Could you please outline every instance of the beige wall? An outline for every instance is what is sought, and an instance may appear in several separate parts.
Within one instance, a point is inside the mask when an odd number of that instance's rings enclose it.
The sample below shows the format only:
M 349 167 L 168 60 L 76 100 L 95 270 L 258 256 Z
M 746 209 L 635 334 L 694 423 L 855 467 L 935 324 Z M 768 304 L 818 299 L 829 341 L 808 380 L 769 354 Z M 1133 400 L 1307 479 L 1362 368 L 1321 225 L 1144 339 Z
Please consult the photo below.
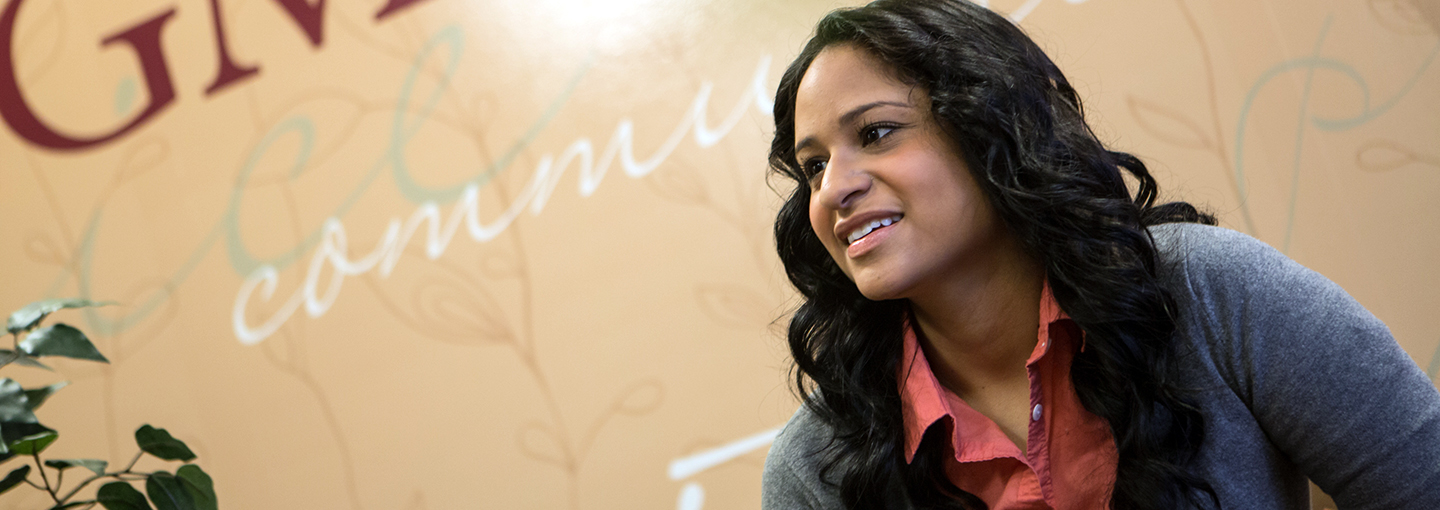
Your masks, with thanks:
M 25 383 L 73 380 L 39 415 L 62 433 L 52 455 L 126 460 L 135 451 L 129 435 L 141 422 L 166 427 L 194 447 L 228 508 L 442 509 L 467 508 L 755 508 L 767 436 L 796 406 L 786 383 L 787 354 L 776 325 L 794 300 L 773 255 L 767 227 L 778 200 L 764 180 L 769 104 L 778 75 L 830 3 L 736 0 L 426 0 L 375 20 L 383 0 L 327 3 L 315 44 L 277 1 L 220 0 L 230 59 L 260 71 L 207 94 L 219 67 L 212 4 L 197 0 L 24 0 L 10 29 L 15 75 L 26 105 L 46 127 L 69 139 L 103 136 L 142 114 L 149 100 L 146 77 L 132 48 L 99 41 L 174 7 L 159 36 L 175 99 L 133 128 L 107 141 L 70 149 L 44 148 L 12 126 L 0 131 L 0 250 L 6 311 L 41 297 L 81 295 L 122 301 L 124 306 L 60 316 L 90 331 L 113 365 L 56 362 L 58 373 L 6 369 Z M 1209 205 L 1227 226 L 1253 234 L 1340 283 L 1386 323 L 1421 366 L 1437 370 L 1440 231 L 1440 3 L 1434 0 L 1290 1 L 995 0 L 1050 51 L 1083 93 L 1102 137 L 1150 162 L 1169 195 Z M 481 225 L 388 239 L 387 229 L 434 213 L 443 227 L 473 208 Z M 545 165 L 568 155 L 596 161 L 603 176 L 571 161 L 552 188 L 531 186 Z M 16 492 L 0 508 L 37 506 Z

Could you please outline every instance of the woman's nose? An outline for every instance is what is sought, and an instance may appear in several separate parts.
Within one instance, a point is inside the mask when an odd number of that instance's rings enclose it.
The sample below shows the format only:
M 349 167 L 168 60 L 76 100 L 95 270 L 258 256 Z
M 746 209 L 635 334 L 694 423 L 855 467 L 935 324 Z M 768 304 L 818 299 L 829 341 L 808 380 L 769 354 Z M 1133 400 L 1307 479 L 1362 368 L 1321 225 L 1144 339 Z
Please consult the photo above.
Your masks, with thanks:
M 853 160 L 848 158 L 833 158 L 827 165 L 817 194 L 823 205 L 829 208 L 839 210 L 851 208 L 871 187 L 873 183 L 873 177 Z

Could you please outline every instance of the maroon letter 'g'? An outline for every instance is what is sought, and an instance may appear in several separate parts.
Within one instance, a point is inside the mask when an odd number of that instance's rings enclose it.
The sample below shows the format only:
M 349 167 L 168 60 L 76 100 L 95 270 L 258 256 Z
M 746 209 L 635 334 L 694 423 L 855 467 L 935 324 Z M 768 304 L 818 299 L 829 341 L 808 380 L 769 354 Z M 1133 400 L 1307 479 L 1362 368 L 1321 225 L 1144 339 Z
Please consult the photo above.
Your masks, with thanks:
M 106 142 L 127 133 L 144 123 L 172 102 L 176 97 L 161 46 L 160 35 L 162 27 L 176 12 L 172 8 L 140 24 L 102 40 L 102 47 L 118 42 L 126 43 L 136 52 L 144 72 L 147 89 L 150 97 L 147 107 L 127 124 L 107 134 L 86 138 L 74 137 L 57 132 L 40 121 L 24 100 L 17 80 L 13 43 L 17 13 L 22 0 L 10 0 L 0 15 L 0 115 L 17 134 L 36 145 L 56 150 L 75 150 Z

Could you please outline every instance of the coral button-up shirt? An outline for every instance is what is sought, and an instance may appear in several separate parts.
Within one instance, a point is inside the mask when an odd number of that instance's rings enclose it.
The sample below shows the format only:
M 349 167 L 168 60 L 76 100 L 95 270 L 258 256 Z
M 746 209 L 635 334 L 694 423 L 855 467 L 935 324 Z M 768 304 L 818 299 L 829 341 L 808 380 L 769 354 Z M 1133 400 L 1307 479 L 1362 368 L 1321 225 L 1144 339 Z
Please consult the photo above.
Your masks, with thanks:
M 1070 381 L 1070 368 L 1077 342 L 1083 342 L 1083 332 L 1056 304 L 1047 282 L 1042 292 L 1037 343 L 1026 364 L 1029 381 L 1031 418 L 1028 429 L 1027 452 L 1022 452 L 992 420 L 975 410 L 938 382 L 911 327 L 906 331 L 900 377 L 906 436 L 906 461 L 911 462 L 927 428 L 938 424 L 951 431 L 949 449 L 955 454 L 946 460 L 947 476 L 957 487 L 982 499 L 993 510 L 1020 509 L 1107 509 L 1116 476 L 1117 453 L 1107 422 L 1083 408 Z

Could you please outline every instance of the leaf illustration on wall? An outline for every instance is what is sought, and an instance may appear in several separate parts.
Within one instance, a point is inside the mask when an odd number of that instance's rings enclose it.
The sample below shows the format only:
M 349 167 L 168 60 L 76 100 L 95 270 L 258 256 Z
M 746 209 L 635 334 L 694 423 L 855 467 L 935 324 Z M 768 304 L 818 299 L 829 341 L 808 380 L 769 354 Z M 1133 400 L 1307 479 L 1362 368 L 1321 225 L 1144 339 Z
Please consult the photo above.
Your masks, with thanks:
M 565 448 L 558 437 L 547 427 L 539 422 L 529 422 L 518 431 L 517 439 L 522 451 L 527 457 L 568 470 L 569 466 Z
M 458 279 L 433 276 L 428 276 L 417 283 L 412 292 L 411 304 L 417 320 L 426 325 L 432 337 L 451 343 L 474 345 L 492 343 L 513 343 L 515 338 L 504 310 L 489 292 L 476 286 L 463 284 Z
M 56 266 L 64 266 L 68 264 L 66 253 L 51 236 L 50 232 L 39 230 L 32 230 L 22 234 L 22 246 L 28 260 L 41 264 Z
M 1426 154 L 1420 153 L 1410 148 L 1395 142 L 1387 140 L 1371 140 L 1356 150 L 1356 165 L 1363 170 L 1371 172 L 1381 172 L 1393 170 L 1413 164 L 1420 164 L 1440 168 L 1440 155 Z
M 698 284 L 696 288 L 696 298 L 702 311 L 715 322 L 728 327 L 747 329 L 768 323 L 774 319 L 770 309 L 763 304 L 765 300 L 762 295 L 743 286 L 732 284 Z
M 171 148 L 167 139 L 158 137 L 148 137 L 128 147 L 121 163 L 117 166 L 114 178 L 117 185 L 122 185 L 138 177 L 160 165 L 170 157 Z
M 1131 112 L 1141 127 L 1161 141 L 1182 147 L 1206 150 L 1213 149 L 1216 145 L 1199 124 L 1182 113 L 1168 107 L 1132 96 L 1127 96 L 1127 104 Z
M 406 327 L 426 338 L 456 345 L 518 344 L 509 320 L 498 301 L 467 274 L 441 262 L 426 269 L 445 273 L 421 275 L 417 282 L 407 288 L 403 280 L 392 277 L 383 281 L 371 275 L 359 278 L 374 294 L 382 306 Z
M 663 401 L 664 392 L 663 387 L 658 380 L 650 379 L 635 383 L 623 390 L 611 401 L 609 406 L 600 414 L 588 428 L 578 444 L 578 461 L 583 462 L 601 431 L 616 415 L 636 417 L 645 415 L 657 410 Z
M 650 413 L 657 409 L 663 401 L 664 391 L 660 383 L 655 380 L 647 380 L 633 385 L 619 395 L 613 403 L 613 407 L 617 412 L 631 416 L 638 416 Z

